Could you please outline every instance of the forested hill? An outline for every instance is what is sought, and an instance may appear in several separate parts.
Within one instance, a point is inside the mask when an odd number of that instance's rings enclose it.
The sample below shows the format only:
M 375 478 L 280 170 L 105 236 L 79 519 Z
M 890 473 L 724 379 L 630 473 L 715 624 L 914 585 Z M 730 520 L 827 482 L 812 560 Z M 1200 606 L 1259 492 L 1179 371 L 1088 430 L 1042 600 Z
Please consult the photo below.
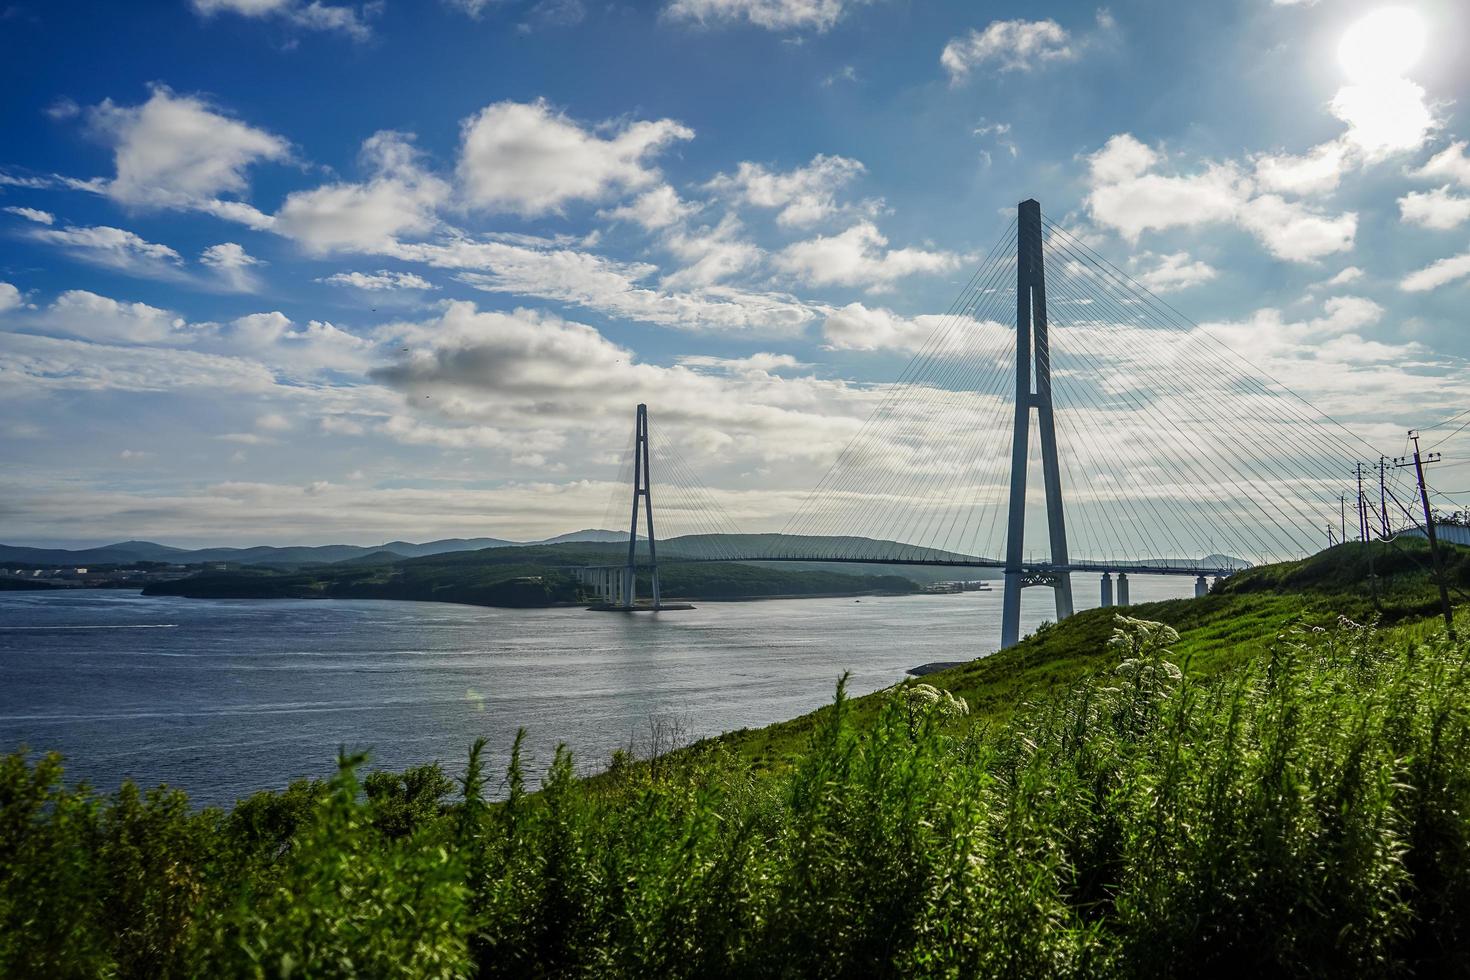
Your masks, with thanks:
M 204 572 L 189 578 L 147 586 L 145 594 L 211 598 L 356 598 L 443 601 L 507 607 L 537 607 L 581 602 L 588 599 L 570 570 L 576 566 L 618 563 L 626 558 L 625 545 L 580 543 L 486 549 L 407 559 L 380 552 L 341 563 L 291 570 L 256 567 Z M 799 566 L 761 567 L 738 563 L 703 563 L 673 560 L 660 563 L 661 593 L 668 599 L 733 599 L 834 594 L 907 593 L 918 589 L 913 581 L 900 575 L 851 574 Z M 651 585 L 645 572 L 639 583 L 640 594 L 650 595 Z

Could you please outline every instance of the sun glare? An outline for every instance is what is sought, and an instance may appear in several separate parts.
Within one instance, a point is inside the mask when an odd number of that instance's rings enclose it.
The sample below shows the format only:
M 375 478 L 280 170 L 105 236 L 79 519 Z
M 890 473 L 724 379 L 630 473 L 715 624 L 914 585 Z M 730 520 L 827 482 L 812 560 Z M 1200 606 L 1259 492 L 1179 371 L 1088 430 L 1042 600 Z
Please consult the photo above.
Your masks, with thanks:
M 1354 80 L 1400 77 L 1416 63 L 1425 48 L 1427 32 L 1424 22 L 1414 10 L 1403 7 L 1389 7 L 1377 10 L 1363 17 L 1350 26 L 1341 40 L 1338 53 L 1341 67 Z

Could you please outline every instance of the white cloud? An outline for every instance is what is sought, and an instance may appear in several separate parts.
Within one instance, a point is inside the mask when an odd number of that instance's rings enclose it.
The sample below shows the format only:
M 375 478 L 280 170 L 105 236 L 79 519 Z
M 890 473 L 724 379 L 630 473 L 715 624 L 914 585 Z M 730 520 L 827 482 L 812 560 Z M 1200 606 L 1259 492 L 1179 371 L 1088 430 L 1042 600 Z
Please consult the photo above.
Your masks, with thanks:
M 328 31 L 338 31 L 358 41 L 367 40 L 372 34 L 366 21 L 369 14 L 380 8 L 370 2 L 359 8 L 323 3 L 317 0 L 211 0 L 192 0 L 193 7 L 201 16 L 210 17 L 223 11 L 251 18 L 278 18 L 289 24 L 306 29 Z
M 960 84 L 975 68 L 991 66 L 1002 72 L 1028 71 L 1046 63 L 1076 58 L 1077 51 L 1071 35 L 1054 20 L 1027 21 L 1017 19 L 993 21 L 983 30 L 972 29 L 967 35 L 951 39 L 941 52 L 940 63 L 949 74 L 952 84 Z
M 220 334 L 232 348 L 247 354 L 287 375 L 300 377 L 323 371 L 364 372 L 375 363 L 374 343 L 340 329 L 328 322 L 313 320 L 303 327 L 296 325 L 282 313 L 276 311 L 248 315 L 234 320 Z
M 492 104 L 464 122 L 458 174 L 467 200 L 478 207 L 532 216 L 559 211 L 568 201 L 605 199 L 614 192 L 641 188 L 658 181 L 658 171 L 648 166 L 646 160 L 675 141 L 693 139 L 693 131 L 670 119 L 622 124 L 607 139 L 583 128 L 542 99 L 532 103 L 502 102 Z
M 1410 192 L 1398 200 L 1402 220 L 1407 223 L 1440 230 L 1453 229 L 1470 219 L 1470 196 L 1454 194 L 1447 185 L 1427 192 Z
M 493 4 L 496 0 L 442 0 L 447 6 L 461 11 L 472 17 L 479 17 L 483 10 Z
M 1330 288 L 1347 285 L 1360 280 L 1365 274 L 1363 270 L 1355 266 L 1348 266 L 1324 282 L 1323 285 Z
M 262 285 L 260 279 L 252 270 L 265 264 L 260 260 L 250 255 L 237 243 L 227 242 L 210 246 L 203 251 L 200 258 L 200 263 L 212 270 L 222 285 L 235 292 L 251 293 L 259 291 Z
M 1331 254 L 1349 251 L 1353 248 L 1357 226 L 1357 215 L 1352 212 L 1331 216 L 1315 212 L 1305 205 L 1268 194 L 1253 198 L 1243 204 L 1237 219 L 1240 225 L 1256 236 L 1272 255 L 1285 260 L 1300 262 L 1313 261 Z
M 813 285 L 863 285 L 870 291 L 879 291 L 891 287 L 898 279 L 915 274 L 944 272 L 958 267 L 963 260 L 953 253 L 909 248 L 886 250 L 887 240 L 872 222 L 863 221 L 836 235 L 818 237 L 789 245 L 775 257 L 778 268 Z
M 180 278 L 181 255 L 168 246 L 147 241 L 131 231 L 108 226 L 82 227 L 69 226 L 63 229 L 39 228 L 29 231 L 28 238 L 61 248 L 79 260 L 141 276 L 155 278 Z
M 1448 179 L 1470 189 L 1470 154 L 1466 153 L 1468 143 L 1464 141 L 1458 141 L 1436 154 L 1421 168 L 1412 175 L 1422 179 Z
M 760 262 L 764 252 L 752 243 L 740 237 L 744 228 L 735 216 L 727 214 L 717 226 L 674 230 L 666 237 L 665 242 L 670 251 L 687 265 L 663 277 L 661 284 L 664 288 L 706 287 L 750 269 Z
M 1137 241 L 1142 232 L 1233 220 L 1245 195 L 1239 171 L 1231 165 L 1212 165 L 1199 174 L 1187 176 L 1166 176 L 1150 172 L 1161 160 L 1160 155 L 1128 133 L 1112 136 L 1105 146 L 1089 157 L 1091 191 L 1086 202 L 1093 219 L 1124 234 L 1130 241 Z
M 885 308 L 870 308 L 855 302 L 829 313 L 823 325 L 823 336 L 826 346 L 832 349 L 869 351 L 883 349 L 918 350 L 948 318 L 936 315 L 922 315 L 912 318 L 903 317 Z
M 124 346 L 0 331 L 0 397 L 36 391 L 81 390 L 166 391 L 196 389 L 208 392 L 231 391 L 266 392 L 274 386 L 272 374 L 260 365 L 245 359 L 184 350 L 143 346 Z
M 1400 289 L 1410 292 L 1421 292 L 1433 290 L 1470 275 L 1470 251 L 1439 260 L 1426 267 L 1408 275 L 1400 283 Z
M 7 282 L 0 281 L 0 314 L 22 307 L 24 303 L 24 297 L 16 286 Z
M 1367 163 L 1377 162 L 1395 154 L 1413 151 L 1421 148 L 1438 124 L 1426 101 L 1424 89 L 1406 78 L 1389 78 L 1341 88 L 1330 104 L 1331 113 L 1349 125 L 1343 139 L 1360 154 Z
M 228 117 L 197 96 L 177 96 L 165 86 L 154 85 L 148 102 L 136 107 L 121 107 L 108 100 L 89 111 L 90 127 L 114 148 L 115 178 L 96 184 L 96 188 L 121 203 L 132 206 L 241 209 L 249 206 L 216 200 L 220 194 L 241 195 L 247 190 L 246 169 L 260 161 L 282 161 L 289 158 L 289 144 L 278 136 Z
M 256 427 L 265 431 L 278 432 L 290 430 L 293 426 L 291 420 L 279 413 L 267 413 L 257 418 Z
M 342 251 L 376 252 L 390 247 L 399 235 L 423 235 L 438 226 L 436 210 L 450 195 L 447 183 L 425 171 L 409 134 L 382 130 L 365 141 L 360 155 L 363 165 L 375 175 L 366 182 L 340 182 L 289 194 L 275 217 L 273 229 L 303 245 L 309 252 L 320 254 Z
M 1344 173 L 1348 168 L 1348 149 L 1342 142 L 1334 140 L 1319 145 L 1303 155 L 1280 154 L 1259 156 L 1255 161 L 1255 175 L 1260 186 L 1265 190 L 1296 195 L 1326 194 L 1337 188 Z
M 815 318 L 813 311 L 790 295 L 754 292 L 719 286 L 684 292 L 672 292 L 639 285 L 660 270 L 651 264 L 617 262 L 598 255 L 550 244 L 459 239 L 444 243 L 399 243 L 388 253 L 399 259 L 459 271 L 458 279 L 484 291 L 536 297 L 582 306 L 612 316 L 692 330 L 715 329 L 777 334 L 790 334 Z
M 112 343 L 145 344 L 167 341 L 190 340 L 184 320 L 171 312 L 139 302 L 130 303 L 122 302 L 84 290 L 70 290 L 61 294 L 37 318 L 38 323 L 46 330 L 89 340 Z
M 483 312 L 470 303 L 452 302 L 432 320 L 394 325 L 393 332 L 409 350 L 394 364 L 372 372 L 375 379 L 403 392 L 405 403 L 419 413 L 436 412 L 448 426 L 413 415 L 389 423 L 389 434 L 401 440 L 449 446 L 464 444 L 506 448 L 516 452 L 544 452 L 565 442 L 572 459 L 592 445 L 622 434 L 629 420 L 607 412 L 608 391 L 617 392 L 619 404 L 652 403 L 664 432 L 678 432 L 687 460 L 711 452 L 722 465 L 736 465 L 735 454 L 759 461 L 830 458 L 870 410 L 871 394 L 863 389 L 807 377 L 785 378 L 775 372 L 797 367 L 790 356 L 766 352 L 747 359 L 694 359 L 671 366 L 647 364 L 591 327 L 537 311 Z
M 661 229 L 677 223 L 697 213 L 702 208 L 699 204 L 682 201 L 673 187 L 665 183 L 640 195 L 632 201 L 619 207 L 599 212 L 599 217 L 609 220 L 622 221 L 632 221 L 651 231 Z
M 1148 255 L 1140 256 L 1139 260 L 1157 260 L 1153 266 L 1137 274 L 1138 281 L 1151 291 L 1162 294 L 1189 288 L 1214 279 L 1218 276 L 1218 270 L 1203 261 L 1193 260 L 1189 254 L 1182 252 L 1159 256 Z
M 46 211 L 27 207 L 11 206 L 3 209 L 7 213 L 13 214 L 32 222 L 49 226 L 54 224 L 54 216 Z
M 672 20 L 697 23 L 704 26 L 735 21 L 745 21 L 755 26 L 774 31 L 801 30 L 827 31 L 839 21 L 849 7 L 864 0 L 672 0 L 664 10 L 664 16 Z
M 1355 212 L 1329 215 L 1275 194 L 1256 195 L 1253 184 L 1234 163 L 1208 164 L 1202 172 L 1190 175 L 1165 175 L 1153 171 L 1163 161 L 1160 155 L 1129 134 L 1119 134 L 1089 158 L 1091 190 L 1086 203 L 1093 219 L 1136 242 L 1143 232 L 1230 222 L 1250 232 L 1276 257 L 1294 261 L 1309 261 L 1352 248 L 1358 222 Z
M 318 281 L 338 285 L 342 285 L 369 291 L 378 291 L 408 289 L 415 290 L 432 290 L 437 288 L 432 283 L 420 276 L 413 273 L 389 270 L 381 270 L 371 274 L 356 271 L 336 273 Z
M 835 194 L 865 171 L 864 165 L 855 159 L 818 154 L 808 165 L 784 172 L 771 172 L 758 163 L 740 162 L 735 175 L 719 174 L 705 185 L 712 191 L 730 196 L 738 202 L 755 207 L 779 210 L 776 221 L 783 226 L 799 227 L 811 225 L 838 212 Z

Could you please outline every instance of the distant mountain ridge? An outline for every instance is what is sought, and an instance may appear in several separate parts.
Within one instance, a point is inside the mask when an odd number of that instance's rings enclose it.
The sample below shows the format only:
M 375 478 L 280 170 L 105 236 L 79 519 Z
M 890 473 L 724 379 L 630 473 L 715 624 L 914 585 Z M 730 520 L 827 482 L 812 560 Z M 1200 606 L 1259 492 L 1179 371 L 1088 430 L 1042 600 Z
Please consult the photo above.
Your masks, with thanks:
M 491 548 L 529 546 L 563 543 L 626 541 L 627 533 L 600 529 L 585 529 L 542 540 L 520 542 L 490 537 L 444 539 L 422 543 L 395 541 L 376 546 L 340 545 L 183 549 L 145 541 L 129 541 L 86 549 L 48 549 L 0 544 L 0 563 L 77 566 L 127 563 L 150 561 L 189 564 L 224 562 L 255 565 L 264 564 L 292 565 L 341 562 L 388 552 L 404 559 Z

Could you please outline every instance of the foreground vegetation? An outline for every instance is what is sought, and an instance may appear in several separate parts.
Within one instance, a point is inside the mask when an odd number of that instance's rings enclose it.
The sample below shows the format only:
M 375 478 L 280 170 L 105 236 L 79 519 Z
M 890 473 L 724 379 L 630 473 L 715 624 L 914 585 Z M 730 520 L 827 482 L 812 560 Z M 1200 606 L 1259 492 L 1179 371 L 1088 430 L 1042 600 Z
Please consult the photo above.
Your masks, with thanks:
M 344 758 L 336 779 L 249 798 L 230 812 L 191 810 L 182 792 L 125 787 L 110 798 L 63 787 L 59 760 L 12 756 L 0 763 L 0 976 L 880 976 L 1463 975 L 1470 971 L 1470 643 L 1453 643 L 1416 612 L 1423 583 L 1404 570 L 1392 601 L 1361 607 L 1385 621 L 1381 629 L 1329 616 L 1330 605 L 1358 610 L 1359 588 L 1349 569 L 1286 589 L 1284 576 L 1316 574 L 1310 565 L 1262 571 L 1196 603 L 1159 604 L 1179 628 L 1099 611 L 1043 631 L 1004 655 L 852 702 L 843 696 L 805 722 L 798 748 L 776 765 L 755 761 L 739 738 L 717 739 L 650 761 L 619 755 L 603 777 L 578 781 L 563 751 L 537 794 L 525 785 L 516 751 L 508 772 L 487 773 L 477 745 L 461 782 L 435 766 L 361 777 L 362 759 Z

